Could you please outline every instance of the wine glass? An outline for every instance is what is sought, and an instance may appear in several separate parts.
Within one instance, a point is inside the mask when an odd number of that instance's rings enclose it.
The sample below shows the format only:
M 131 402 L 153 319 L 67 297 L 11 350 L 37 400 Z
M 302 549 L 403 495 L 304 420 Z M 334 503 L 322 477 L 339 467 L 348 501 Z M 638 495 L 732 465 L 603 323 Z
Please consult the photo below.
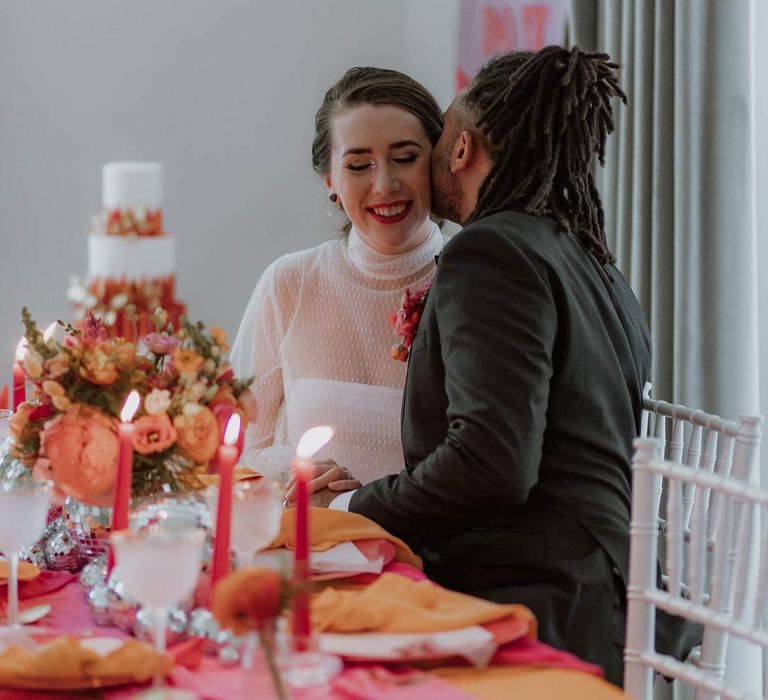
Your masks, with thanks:
M 264 479 L 243 481 L 236 484 L 233 489 L 231 535 L 231 548 L 235 553 L 237 569 L 252 565 L 254 553 L 268 547 L 275 539 L 280 531 L 283 508 L 283 497 L 282 492 L 277 485 Z
M 125 530 L 111 534 L 120 580 L 124 586 L 125 594 L 150 610 L 155 626 L 155 648 L 159 655 L 166 652 L 166 629 L 169 607 L 180 602 L 192 594 L 200 572 L 205 531 L 198 528 L 192 529 L 181 527 L 154 525 L 141 530 Z M 155 686 L 163 685 L 163 679 L 159 674 L 155 678 Z
M 11 480 L 0 480 L 0 549 L 8 560 L 9 564 L 7 619 L 5 631 L 18 631 L 18 570 L 20 550 L 33 544 L 42 536 L 46 526 L 51 493 L 51 482 L 36 481 L 30 478 L 18 478 Z
M 276 483 L 264 479 L 239 481 L 233 487 L 231 518 L 230 545 L 235 554 L 235 565 L 239 569 L 252 564 L 254 553 L 268 547 L 279 534 L 283 509 L 283 500 L 282 491 Z M 216 522 L 218 498 L 218 487 L 210 486 L 202 493 L 209 509 L 212 524 Z

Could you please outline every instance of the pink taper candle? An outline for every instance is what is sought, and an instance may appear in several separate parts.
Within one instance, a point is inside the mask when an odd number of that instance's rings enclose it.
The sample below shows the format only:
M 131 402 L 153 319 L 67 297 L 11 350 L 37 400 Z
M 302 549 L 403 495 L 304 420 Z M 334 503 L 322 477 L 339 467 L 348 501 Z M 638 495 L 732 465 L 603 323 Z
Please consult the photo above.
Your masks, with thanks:
M 311 631 L 308 588 L 309 576 L 309 523 L 308 484 L 314 474 L 314 462 L 309 458 L 303 458 L 296 456 L 291 464 L 295 475 L 296 498 L 295 511 L 295 532 L 293 576 L 296 587 L 293 599 L 292 612 L 292 628 L 295 651 L 306 651 Z
M 314 463 L 311 457 L 332 438 L 333 429 L 327 426 L 309 429 L 300 440 L 292 466 L 295 476 L 296 493 L 294 559 L 293 577 L 296 590 L 293 596 L 292 607 L 292 631 L 295 651 L 304 651 L 308 649 L 311 632 L 311 626 L 309 600 L 309 559 L 310 533 L 308 485 L 314 475 Z
M 12 408 L 15 413 L 19 405 L 26 400 L 26 378 L 22 363 L 27 350 L 27 343 L 26 338 L 22 337 L 18 345 L 16 350 L 12 373 Z
M 134 428 L 132 421 L 141 401 L 139 393 L 135 389 L 129 393 L 124 403 L 121 413 L 121 422 L 118 427 L 119 447 L 118 463 L 112 515 L 112 532 L 128 528 L 132 477 L 133 455 L 133 440 Z M 114 565 L 114 555 L 110 547 L 108 563 L 108 571 L 111 571 Z
M 211 584 L 212 590 L 216 582 L 229 572 L 231 515 L 232 503 L 233 475 L 234 468 L 239 457 L 239 450 L 237 446 L 241 427 L 241 419 L 238 413 L 233 413 L 229 420 L 225 431 L 223 444 L 218 449 L 218 472 L 220 477 L 217 510 L 217 515 L 212 562 Z

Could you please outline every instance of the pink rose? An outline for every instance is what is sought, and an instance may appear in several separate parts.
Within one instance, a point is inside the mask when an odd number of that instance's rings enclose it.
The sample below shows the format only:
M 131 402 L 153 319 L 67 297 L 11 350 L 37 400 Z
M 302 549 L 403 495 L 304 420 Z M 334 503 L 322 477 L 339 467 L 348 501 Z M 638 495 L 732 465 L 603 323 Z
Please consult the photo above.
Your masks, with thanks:
M 177 432 L 166 413 L 154 415 L 146 415 L 134 421 L 133 446 L 137 453 L 146 455 L 152 453 L 161 452 L 171 446 L 177 438 Z
M 168 355 L 172 353 L 174 349 L 178 346 L 179 342 L 178 338 L 162 333 L 153 332 L 146 335 L 143 340 L 144 345 L 155 355 Z
M 111 504 L 116 477 L 119 445 L 116 430 L 116 421 L 95 409 L 84 404 L 71 404 L 65 412 L 47 423 L 41 435 L 41 455 L 48 459 L 53 478 L 61 490 L 69 496 L 90 504 L 102 506 Z

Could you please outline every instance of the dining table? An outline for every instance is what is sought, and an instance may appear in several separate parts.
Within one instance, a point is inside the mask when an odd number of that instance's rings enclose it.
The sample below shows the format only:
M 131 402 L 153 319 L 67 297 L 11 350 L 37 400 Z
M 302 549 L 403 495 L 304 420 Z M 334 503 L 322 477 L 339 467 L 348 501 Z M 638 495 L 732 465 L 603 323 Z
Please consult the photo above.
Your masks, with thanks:
M 529 633 L 499 644 L 489 661 L 474 665 L 458 656 L 424 660 L 416 659 L 388 660 L 344 658 L 343 670 L 326 684 L 302 687 L 288 687 L 288 695 L 295 700 L 469 700 L 551 699 L 576 700 L 620 700 L 627 697 L 620 689 L 604 680 L 599 668 L 545 644 Z M 276 698 L 268 666 L 259 652 L 251 668 L 245 670 L 238 664 L 220 661 L 212 642 L 192 636 L 169 646 L 174 662 L 167 679 L 168 686 L 193 691 L 199 700 L 228 700 L 232 698 Z M 30 632 L 47 636 L 74 635 L 78 638 L 130 639 L 128 631 L 112 624 L 99 624 L 87 599 L 87 591 L 75 574 L 58 571 L 43 571 L 36 577 L 20 583 L 21 611 L 43 605 L 50 606 L 50 613 L 29 627 Z M 369 572 L 347 576 L 321 575 L 323 590 L 360 590 L 386 577 L 402 577 L 412 582 L 428 581 L 413 558 L 398 556 L 397 546 L 369 538 L 360 549 L 365 552 L 388 552 L 391 556 L 379 573 Z M 0 687 L 0 700 L 23 700 L 59 698 L 105 698 L 109 700 L 126 700 L 147 689 L 148 683 L 134 683 L 129 676 L 119 684 L 66 689 L 41 679 L 38 688 Z M 349 538 L 361 544 L 353 528 L 337 528 L 340 541 Z M 291 546 L 289 532 L 277 544 Z M 4 598 L 5 588 L 0 580 L 0 599 Z

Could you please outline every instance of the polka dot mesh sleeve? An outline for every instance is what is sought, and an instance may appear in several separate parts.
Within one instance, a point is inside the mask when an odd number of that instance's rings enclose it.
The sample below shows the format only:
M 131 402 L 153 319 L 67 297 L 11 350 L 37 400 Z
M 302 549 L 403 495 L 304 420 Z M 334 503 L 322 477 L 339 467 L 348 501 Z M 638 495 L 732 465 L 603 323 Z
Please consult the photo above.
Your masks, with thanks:
M 242 462 L 272 476 L 285 477 L 292 451 L 304 430 L 319 424 L 333 424 L 337 434 L 317 457 L 335 460 L 364 483 L 404 468 L 400 436 L 400 408 L 407 365 L 390 358 L 390 347 L 397 341 L 387 316 L 398 308 L 404 289 L 423 286 L 435 273 L 434 259 L 442 247 L 443 238 L 436 226 L 420 247 L 399 256 L 383 256 L 366 245 L 354 230 L 346 240 L 331 241 L 311 249 L 284 256 L 271 265 L 258 282 L 246 310 L 232 350 L 231 361 L 237 377 L 256 376 L 251 390 L 259 408 L 257 421 L 248 426 Z

